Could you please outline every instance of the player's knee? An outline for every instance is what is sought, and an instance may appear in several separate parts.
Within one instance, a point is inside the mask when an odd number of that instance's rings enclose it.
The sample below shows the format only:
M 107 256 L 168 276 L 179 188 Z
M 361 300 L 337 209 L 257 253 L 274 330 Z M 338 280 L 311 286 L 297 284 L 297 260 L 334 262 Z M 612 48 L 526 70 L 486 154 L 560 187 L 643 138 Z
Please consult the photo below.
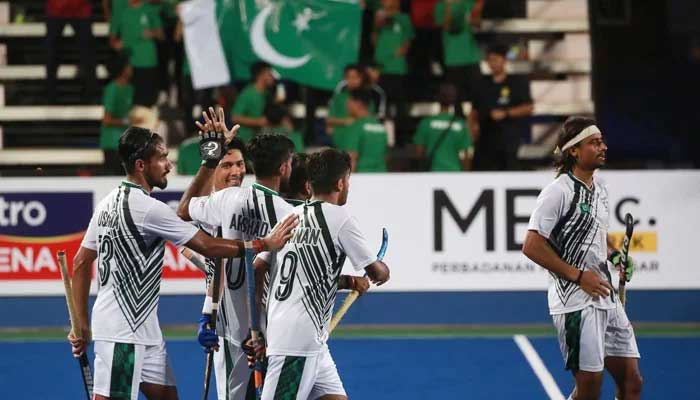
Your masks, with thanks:
M 628 375 L 625 380 L 625 391 L 627 395 L 634 394 L 632 395 L 637 395 L 641 393 L 642 389 L 643 382 L 643 378 L 639 372 L 635 372 Z

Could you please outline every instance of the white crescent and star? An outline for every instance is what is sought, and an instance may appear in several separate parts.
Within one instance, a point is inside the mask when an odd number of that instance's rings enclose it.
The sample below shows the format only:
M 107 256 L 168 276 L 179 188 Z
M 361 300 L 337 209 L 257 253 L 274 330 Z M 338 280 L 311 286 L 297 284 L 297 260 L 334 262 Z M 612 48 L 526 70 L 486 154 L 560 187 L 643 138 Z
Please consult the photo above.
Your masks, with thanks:
M 270 4 L 260 10 L 253 22 L 251 27 L 250 34 L 251 44 L 254 52 L 261 59 L 275 66 L 290 69 L 297 68 L 307 63 L 312 58 L 309 54 L 299 57 L 290 57 L 282 54 L 270 44 L 265 34 L 265 27 L 267 19 L 272 12 L 274 5 Z M 302 22 L 297 15 L 297 20 L 295 20 L 295 25 L 299 31 L 308 29 L 308 20 Z

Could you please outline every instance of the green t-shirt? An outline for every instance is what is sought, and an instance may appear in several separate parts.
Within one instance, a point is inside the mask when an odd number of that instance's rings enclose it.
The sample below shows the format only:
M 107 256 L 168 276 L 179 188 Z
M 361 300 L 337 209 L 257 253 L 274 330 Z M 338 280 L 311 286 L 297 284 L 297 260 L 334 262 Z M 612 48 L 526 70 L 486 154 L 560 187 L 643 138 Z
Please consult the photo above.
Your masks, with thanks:
M 192 137 L 182 142 L 178 149 L 177 168 L 178 174 L 185 175 L 195 175 L 198 171 L 201 165 L 201 160 L 199 146 L 199 137 Z
M 481 59 L 480 49 L 479 48 L 467 20 L 476 0 L 456 0 L 456 2 L 450 5 L 452 8 L 451 28 L 450 32 L 443 31 L 444 63 L 448 66 L 461 66 L 479 63 Z M 445 2 L 441 1 L 435 4 L 434 15 L 436 24 L 442 26 L 445 16 Z
M 158 62 L 155 40 L 151 38 L 144 38 L 144 30 L 158 29 L 162 26 L 160 17 L 152 7 L 143 4 L 137 7 L 129 7 L 124 10 L 121 20 L 117 29 L 117 34 L 122 38 L 124 46 L 130 53 L 130 64 L 136 68 L 149 68 L 156 67 Z
M 118 30 L 124 10 L 126 10 L 128 6 L 128 0 L 111 0 L 111 13 L 109 27 L 109 34 L 117 34 Z
M 134 89 L 131 84 L 119 85 L 116 81 L 112 81 L 103 89 L 103 104 L 105 112 L 109 113 L 113 118 L 127 118 L 131 108 L 133 99 Z M 100 148 L 108 150 L 117 150 L 119 139 L 121 135 L 127 127 L 127 125 L 121 126 L 106 126 L 102 125 L 100 132 Z
M 462 167 L 459 155 L 460 152 L 469 150 L 472 146 L 470 133 L 467 124 L 463 118 L 455 118 L 446 136 L 434 154 L 431 166 L 431 171 L 461 171 Z M 452 119 L 452 115 L 448 113 L 444 112 L 434 116 L 423 118 L 420 122 L 413 139 L 413 143 L 424 147 L 426 155 L 430 155 L 434 147 Z
M 408 15 L 404 13 L 398 13 L 391 18 L 391 22 L 384 25 L 380 30 L 378 34 L 374 56 L 374 60 L 382 67 L 382 73 L 388 74 L 405 75 L 407 71 L 406 57 L 397 54 L 398 49 L 405 43 L 412 40 L 414 36 L 414 30 L 410 19 Z
M 236 100 L 231 111 L 231 115 L 241 115 L 250 118 L 262 118 L 266 104 L 266 98 L 265 94 L 258 91 L 252 82 L 245 87 Z M 238 131 L 237 137 L 241 139 L 246 144 L 257 132 L 256 128 L 242 126 Z
M 357 172 L 384 172 L 387 170 L 385 156 L 387 151 L 388 141 L 386 130 L 382 124 L 373 116 L 369 116 L 356 120 L 350 127 L 352 139 L 349 143 L 349 147 L 348 151 L 358 153 Z
M 347 108 L 347 103 L 349 95 L 347 91 L 340 91 L 342 92 L 335 93 L 331 99 L 329 105 L 329 111 L 328 113 L 329 117 L 340 118 L 348 118 L 349 114 Z M 347 150 L 346 141 L 349 126 L 338 125 L 333 128 L 333 142 L 336 147 L 343 150 Z

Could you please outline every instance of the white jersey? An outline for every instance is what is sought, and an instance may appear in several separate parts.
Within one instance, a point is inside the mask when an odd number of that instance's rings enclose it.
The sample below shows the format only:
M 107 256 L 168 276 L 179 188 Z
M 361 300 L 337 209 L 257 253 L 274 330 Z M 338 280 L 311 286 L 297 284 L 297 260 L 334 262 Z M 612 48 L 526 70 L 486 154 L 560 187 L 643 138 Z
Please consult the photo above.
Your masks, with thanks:
M 293 208 L 274 191 L 256 183 L 249 187 L 231 187 L 206 196 L 190 199 L 189 214 L 195 222 L 212 226 L 222 226 L 222 238 L 247 241 L 261 238 L 267 235 L 279 220 L 291 212 Z M 238 346 L 247 337 L 249 329 L 247 301 L 247 290 L 244 257 L 226 259 L 224 294 L 219 312 L 223 323 L 223 331 L 219 333 Z
M 111 191 L 96 207 L 81 246 L 98 252 L 98 294 L 92 313 L 92 335 L 94 340 L 149 345 L 159 345 L 163 340 L 157 316 L 157 311 L 165 245 L 165 239 L 180 247 L 189 241 L 199 231 L 196 227 L 181 220 L 169 206 L 153 198 L 141 187 L 124 180 L 119 187 Z
M 267 327 L 268 355 L 312 356 L 320 352 L 328 337 L 328 325 L 330 321 L 342 268 L 347 255 L 356 270 L 361 270 L 375 261 L 376 257 L 369 249 L 355 219 L 342 207 L 318 201 L 313 201 L 294 208 L 294 212 L 299 216 L 300 222 L 291 240 L 278 252 L 274 261 L 277 265 L 271 281 Z M 261 257 L 268 260 L 272 257 L 270 253 L 264 253 Z
M 564 261 L 578 269 L 597 271 L 605 279 L 612 283 L 611 273 L 607 263 L 607 236 L 609 225 L 609 207 L 607 187 L 598 176 L 594 175 L 591 189 L 570 173 L 560 176 L 544 188 L 538 197 L 536 207 L 530 218 L 528 229 L 538 232 Z M 551 277 L 548 292 L 548 299 L 550 314 L 561 314 L 580 310 L 589 305 L 603 309 L 615 309 L 615 294 L 595 300 L 576 284 L 551 273 Z

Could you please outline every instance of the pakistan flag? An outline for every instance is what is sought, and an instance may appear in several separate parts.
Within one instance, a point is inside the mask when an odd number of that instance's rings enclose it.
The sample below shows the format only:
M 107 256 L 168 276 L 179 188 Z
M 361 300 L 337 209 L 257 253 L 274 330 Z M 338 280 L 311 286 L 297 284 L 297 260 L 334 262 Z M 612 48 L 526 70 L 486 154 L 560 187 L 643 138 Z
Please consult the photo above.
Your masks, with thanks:
M 356 0 L 217 0 L 217 17 L 224 51 L 233 80 L 250 80 L 249 66 L 257 60 L 267 61 L 285 78 L 318 88 L 332 90 L 341 79 L 345 64 L 356 62 L 358 52 L 361 23 L 359 6 Z

